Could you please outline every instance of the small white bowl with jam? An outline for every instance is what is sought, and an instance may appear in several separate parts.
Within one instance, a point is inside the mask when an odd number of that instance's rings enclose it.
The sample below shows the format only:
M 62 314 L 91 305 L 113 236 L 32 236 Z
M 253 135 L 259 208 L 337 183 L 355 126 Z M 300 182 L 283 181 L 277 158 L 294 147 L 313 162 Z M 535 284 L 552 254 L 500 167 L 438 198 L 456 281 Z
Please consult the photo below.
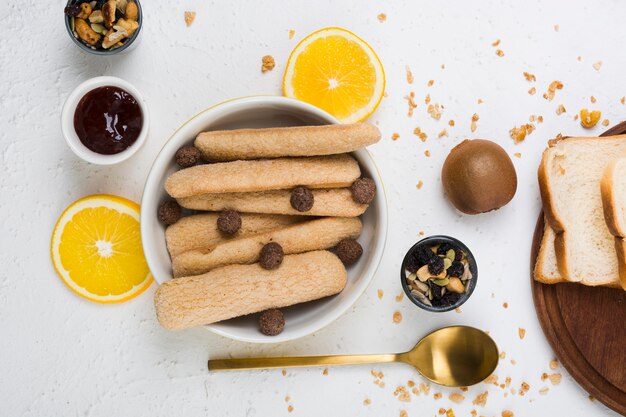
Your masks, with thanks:
M 62 112 L 62 130 L 67 143 L 74 153 L 85 161 L 100 165 L 112 165 L 123 161 L 129 158 L 142 146 L 146 139 L 149 126 L 149 116 L 147 106 L 140 93 L 133 85 L 119 78 L 107 76 L 103 76 L 90 79 L 81 84 L 70 94 L 65 103 Z

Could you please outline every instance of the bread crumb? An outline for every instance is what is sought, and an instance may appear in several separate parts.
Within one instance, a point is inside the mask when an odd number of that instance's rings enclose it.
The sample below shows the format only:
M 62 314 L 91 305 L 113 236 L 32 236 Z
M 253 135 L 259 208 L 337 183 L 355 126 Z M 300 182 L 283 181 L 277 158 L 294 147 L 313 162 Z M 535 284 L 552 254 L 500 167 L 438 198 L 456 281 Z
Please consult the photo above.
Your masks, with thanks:
M 431 100 L 430 94 L 427 94 L 424 100 L 425 104 L 429 104 Z
M 431 80 L 428 81 L 427 86 L 429 87 L 433 86 L 434 82 L 435 81 L 431 79 Z
M 405 66 L 407 83 L 410 84 L 412 84 L 414 80 L 414 78 L 410 68 L 407 64 L 406 66 Z
M 488 384 L 492 384 L 497 385 L 498 383 L 498 379 L 497 375 L 493 374 L 492 374 L 489 376 L 484 380 L 483 379 L 483 383 Z
M 502 40 L 498 39 L 491 44 L 493 47 L 497 47 L 500 43 L 501 41 Z
M 602 125 L 606 127 L 609 126 L 610 122 L 608 119 L 604 119 L 602 122 Z
M 322 373 L 325 377 L 326 376 L 329 374 L 328 368 L 325 368 Z
M 476 409 L 475 411 L 474 409 L 470 411 L 470 413 L 472 417 L 476 417 L 477 414 Z
M 495 53 L 496 53 L 497 56 L 502 57 L 505 55 L 503 51 L 501 49 L 497 49 Z
M 415 382 L 412 380 L 408 380 L 407 382 L 407 386 L 409 387 L 413 387 L 415 386 Z
M 441 66 L 440 66 L 443 71 L 445 68 L 445 64 L 441 64 Z
M 477 104 L 482 104 L 484 102 L 483 99 L 479 98 L 477 100 Z
M 399 293 L 395 298 L 396 303 L 397 302 L 401 302 L 404 297 L 404 292 Z
M 552 384 L 553 385 L 557 385 L 561 382 L 562 376 L 560 373 L 555 373 L 550 375 L 549 374 L 548 378 Z
M 531 134 L 535 130 L 535 126 L 531 124 L 523 124 L 518 127 L 514 127 L 509 130 L 509 134 L 516 144 L 521 142 L 525 140 L 526 136 Z
M 196 12 L 194 11 L 185 11 L 184 14 L 184 20 L 187 27 L 190 27 L 193 23 L 195 20 L 196 16 Z
M 395 141 L 396 140 L 400 138 L 400 137 L 399 133 L 395 132 L 394 132 L 391 137 L 391 139 Z
M 559 32 L 560 28 L 561 27 L 557 24 L 555 25 L 554 26 L 554 30 L 557 32 Z
M 536 89 L 537 88 L 533 87 L 528 90 L 528 94 L 533 95 L 536 93 Z
M 400 417 L 408 417 L 408 414 L 406 410 L 401 410 L 399 416 Z
M 285 402 L 289 402 L 290 400 L 290 396 L 288 395 L 286 396 L 285 396 L 284 400 Z
M 275 61 L 272 55 L 266 55 L 262 57 L 262 65 L 261 69 L 263 73 L 270 71 L 275 67 Z
M 395 311 L 393 314 L 393 323 L 398 324 L 402 321 L 402 315 L 399 311 Z
M 289 405 L 287 409 L 289 413 L 293 412 L 294 408 L 292 405 Z
M 441 138 L 445 136 L 445 137 L 449 137 L 449 135 L 447 129 L 444 129 L 438 133 L 438 138 Z
M 514 152 L 514 156 L 518 158 L 521 158 L 522 154 L 520 152 L 516 152 L 515 154 Z M 506 306 L 505 308 L 507 308 Z
M 427 111 L 430 115 L 430 116 L 436 120 L 440 120 L 441 116 L 443 112 L 443 106 L 438 103 L 434 103 L 436 104 L 429 104 L 427 110 Z
M 499 357 L 501 359 L 505 359 L 506 357 L 506 353 L 507 352 L 504 351 L 500 352 Z
M 422 142 L 424 142 L 427 140 L 427 136 L 426 133 L 422 132 L 420 127 L 416 127 L 413 132 L 415 135 L 419 137 Z
M 594 402 L 596 399 L 594 396 L 590 395 L 589 394 L 588 399 L 592 402 Z
M 450 400 L 458 404 L 464 401 L 465 397 L 461 394 L 457 393 L 451 393 L 449 397 Z
M 363 405 L 365 406 L 369 406 L 371 404 L 371 400 L 369 398 L 365 398 L 363 401 Z
M 411 390 L 411 392 L 415 395 L 419 395 L 420 393 L 418 388 L 417 387 L 413 387 Z
M 439 393 L 434 393 L 433 397 L 436 401 L 437 400 L 442 398 L 442 394 L 438 392 Z
M 524 382 L 522 382 L 520 387 L 519 394 L 522 396 L 530 390 L 530 386 L 528 383 Z
M 444 415 L 446 413 L 446 409 L 442 408 L 441 407 L 438 411 L 439 416 L 440 415 Z
M 381 289 L 378 289 L 377 291 L 377 295 L 379 300 L 382 300 L 384 293 L 385 292 Z
M 386 21 L 387 19 L 387 15 L 384 13 L 380 13 L 377 15 L 377 19 L 382 23 Z
M 527 331 L 523 328 L 518 328 L 518 333 L 520 340 L 523 340 L 525 336 L 526 332 Z
M 408 106 L 408 111 L 407 115 L 408 117 L 412 117 L 414 112 L 414 109 L 417 108 L 417 104 L 415 103 L 414 98 L 415 95 L 413 91 L 411 91 L 408 96 L 405 96 L 404 99 L 407 100 Z
M 557 359 L 554 359 L 549 362 L 550 369 L 556 369 L 558 367 L 559 363 Z
M 580 62 L 582 59 L 581 55 L 580 57 L 579 55 L 577 58 L 577 62 L 578 60 Z
M 626 96 L 623 96 L 620 100 L 620 102 L 622 105 L 626 104 Z
M 282 372 L 281 372 L 283 376 L 286 376 L 287 375 L 287 371 L 286 370 L 282 370 Z
M 597 71 L 599 71 L 601 68 L 603 63 L 602 61 L 598 61 L 593 64 L 592 65 L 593 68 Z
M 421 392 L 427 395 L 429 394 L 430 390 L 430 385 L 428 384 L 422 383 L 421 382 L 419 387 Z
M 398 398 L 399 401 L 404 402 L 410 402 L 411 398 L 409 393 L 404 386 L 398 386 L 394 392 L 393 395 Z
M 508 410 L 505 410 L 501 412 L 501 417 L 514 417 L 514 413 L 512 411 Z
M 512 365 L 516 365 L 517 363 L 518 362 L 514 359 L 511 359 L 510 362 Z
M 549 84 L 547 92 L 543 94 L 544 99 L 550 101 L 554 98 L 556 91 L 557 90 L 561 90 L 563 87 L 563 83 L 557 80 L 553 81 Z
M 479 119 L 479 118 L 478 114 L 475 113 L 472 115 L 470 127 L 471 132 L 475 132 L 477 128 L 477 123 L 476 123 Z
M 503 308 L 507 309 L 508 307 L 508 303 L 506 302 L 504 302 L 502 306 L 503 306 Z M 517 157 L 517 154 L 516 155 Z
M 454 127 L 455 125 L 455 121 L 451 119 L 451 120 L 448 121 L 448 125 L 451 127 Z
M 523 74 L 526 80 L 530 82 L 535 82 L 536 80 L 536 76 L 534 74 L 527 72 L 523 72 Z
M 424 236 L 425 234 L 425 232 L 424 231 L 420 231 L 418 232 L 419 236 Z
M 473 405 L 485 406 L 487 401 L 487 398 L 489 393 L 490 392 L 486 391 L 482 393 L 477 395 L 475 399 L 472 402 Z
M 549 391 L 549 387 L 544 387 L 542 388 L 538 391 L 540 395 L 547 395 L 548 391 Z
M 462 312 L 460 307 L 458 307 L 453 310 L 458 314 L 460 314 Z
M 288 32 L 288 34 L 289 40 L 293 39 L 293 38 L 295 34 L 295 30 L 291 29 Z
M 430 157 L 431 155 L 430 151 L 428 150 L 427 149 L 424 153 L 424 154 L 426 157 Z
M 590 102 L 592 103 L 596 103 L 597 99 L 592 95 L 591 97 L 590 95 Z
M 560 115 L 566 112 L 566 109 L 563 104 L 559 104 L 556 110 L 556 114 L 559 115 Z
M 446 412 L 446 417 L 455 417 L 455 415 L 452 409 L 448 409 Z

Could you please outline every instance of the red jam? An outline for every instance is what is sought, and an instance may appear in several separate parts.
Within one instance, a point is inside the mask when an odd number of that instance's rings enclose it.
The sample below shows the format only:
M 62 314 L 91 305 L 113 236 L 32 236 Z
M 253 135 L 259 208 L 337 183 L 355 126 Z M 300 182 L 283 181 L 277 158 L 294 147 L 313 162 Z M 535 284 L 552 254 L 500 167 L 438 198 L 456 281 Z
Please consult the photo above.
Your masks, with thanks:
M 109 86 L 103 86 L 90 91 L 79 101 L 74 116 L 74 128 L 81 142 L 89 149 L 97 153 L 108 155 L 120 153 L 132 145 L 137 139 L 142 129 L 143 119 L 141 109 L 136 99 L 128 92 L 117 87 Z

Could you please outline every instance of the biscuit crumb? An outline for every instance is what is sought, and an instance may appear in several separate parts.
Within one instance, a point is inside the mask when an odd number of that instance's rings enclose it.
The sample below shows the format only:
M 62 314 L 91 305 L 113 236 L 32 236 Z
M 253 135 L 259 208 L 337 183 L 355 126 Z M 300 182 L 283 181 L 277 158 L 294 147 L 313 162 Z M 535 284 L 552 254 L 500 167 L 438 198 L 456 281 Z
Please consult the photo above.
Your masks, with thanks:
M 432 79 L 428 81 L 427 86 L 430 87 L 434 85 L 434 79 L 433 81 Z
M 325 368 L 322 373 L 324 376 L 327 376 L 329 372 L 328 369 L 329 368 Z
M 408 414 L 406 410 L 401 410 L 399 416 L 400 417 L 408 417 Z
M 549 84 L 547 92 L 543 94 L 544 99 L 550 101 L 554 98 L 556 91 L 557 90 L 561 90 L 563 87 L 563 83 L 557 80 L 553 81 Z
M 263 73 L 270 71 L 275 67 L 275 61 L 272 55 L 266 55 L 262 57 L 262 64 L 261 69 Z
M 196 17 L 196 12 L 194 11 L 185 11 L 184 14 L 184 20 L 187 27 L 190 27 L 193 23 Z
M 554 27 L 554 31 L 559 32 L 560 28 L 561 27 L 557 24 L 555 24 Z
M 399 293 L 395 298 L 396 303 L 397 302 L 401 302 L 404 297 L 404 292 Z
M 592 95 L 591 97 L 590 95 L 590 102 L 592 103 L 596 103 L 597 99 Z
M 559 104 L 556 110 L 556 114 L 559 115 L 560 115 L 566 112 L 566 109 L 563 104 Z
M 533 95 L 536 93 L 536 89 L 537 88 L 533 87 L 528 90 L 528 94 Z
M 549 387 L 544 387 L 542 388 L 538 391 L 540 395 L 547 395 L 548 391 L 549 391 Z
M 412 117 L 413 115 L 414 109 L 417 108 L 417 104 L 415 103 L 414 98 L 415 95 L 413 91 L 411 91 L 408 96 L 405 96 L 404 99 L 407 100 L 408 106 L 408 111 L 407 115 L 408 117 Z
M 438 133 L 438 138 L 441 138 L 445 136 L 445 137 L 449 137 L 449 135 L 447 129 L 444 129 Z
M 536 76 L 533 74 L 525 71 L 523 74 L 526 80 L 530 82 L 532 82 L 536 81 Z
M 505 55 L 503 51 L 501 49 L 497 49 L 495 53 L 496 53 L 497 56 L 502 57 Z
M 384 13 L 380 13 L 377 15 L 377 19 L 382 23 L 386 21 L 387 19 L 387 15 Z
M 419 180 L 416 186 L 416 187 L 419 191 L 423 186 L 423 181 L 421 180 Z
M 518 328 L 518 333 L 520 340 L 523 340 L 525 336 L 526 332 L 527 331 L 523 328 Z
M 476 123 L 479 119 L 479 118 L 478 114 L 475 113 L 472 115 L 470 127 L 471 132 L 475 132 L 477 128 L 477 123 Z
M 602 122 L 602 125 L 606 127 L 609 126 L 610 122 L 608 119 L 604 119 Z
M 365 398 L 363 401 L 363 405 L 365 406 L 369 406 L 371 404 L 371 400 L 369 398 Z
M 381 289 L 378 289 L 377 291 L 377 295 L 380 301 L 381 300 L 382 300 L 384 293 L 385 292 Z
M 520 152 L 516 152 L 515 154 L 514 152 L 514 156 L 518 158 L 521 158 L 522 154 Z M 507 308 L 506 306 L 505 308 Z
M 598 61 L 596 62 L 591 66 L 597 71 L 599 71 L 601 68 L 603 63 L 602 61 Z
M 405 66 L 407 83 L 410 84 L 412 84 L 414 80 L 414 77 L 409 66 L 407 65 Z
M 487 398 L 489 393 L 490 392 L 486 391 L 482 393 L 477 395 L 476 397 L 472 402 L 473 405 L 485 406 L 487 401 Z
M 398 398 L 399 401 L 404 402 L 410 402 L 411 398 L 409 393 L 404 386 L 398 386 L 394 392 L 393 395 Z
M 451 393 L 449 397 L 450 400 L 458 404 L 464 401 L 465 397 L 461 394 L 457 393 Z
M 400 137 L 399 133 L 395 132 L 394 132 L 391 137 L 391 139 L 395 141 L 396 140 L 400 138 Z
M 289 405 L 287 409 L 289 413 L 293 412 L 294 408 L 292 405 Z
M 438 103 L 434 103 L 436 104 L 429 104 L 427 110 L 427 111 L 430 115 L 430 116 L 436 120 L 440 120 L 441 116 L 443 112 L 443 106 Z
M 427 134 L 423 132 L 422 132 L 420 127 L 416 127 L 413 132 L 415 135 L 419 137 L 422 142 L 425 142 L 427 139 Z
M 496 47 L 500 44 L 501 40 L 499 39 L 498 39 L 495 41 L 491 43 L 493 44 L 490 44 L 494 47 Z
M 433 397 L 436 401 L 437 400 L 442 398 L 442 394 L 438 392 L 439 393 L 434 393 Z
M 508 303 L 506 302 L 504 302 L 502 306 L 503 306 L 503 308 L 507 309 L 508 307 Z M 516 155 L 517 157 L 517 154 Z
M 295 34 L 295 30 L 291 29 L 288 32 L 288 36 L 290 40 L 293 39 L 293 38 Z
M 522 382 L 520 387 L 519 394 L 519 395 L 523 396 L 530 390 L 530 386 L 528 383 L 524 382 Z
M 402 315 L 399 311 L 395 311 L 393 314 L 393 323 L 397 324 L 401 323 L 402 319 Z
M 430 151 L 428 150 L 427 149 L 424 153 L 424 154 L 426 157 L 430 157 L 431 155 Z
M 514 417 L 514 413 L 512 411 L 508 410 L 505 410 L 501 412 L 501 417 Z

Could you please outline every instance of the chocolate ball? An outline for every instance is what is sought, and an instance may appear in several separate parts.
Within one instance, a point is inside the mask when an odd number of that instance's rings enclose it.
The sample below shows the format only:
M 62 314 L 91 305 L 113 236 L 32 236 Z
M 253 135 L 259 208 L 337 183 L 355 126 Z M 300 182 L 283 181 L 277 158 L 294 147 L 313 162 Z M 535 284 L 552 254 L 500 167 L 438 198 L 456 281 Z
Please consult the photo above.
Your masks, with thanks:
M 270 309 L 261 313 L 259 320 L 259 329 L 264 335 L 273 336 L 280 334 L 284 330 L 285 322 L 284 315 L 281 310 L 277 309 Z
M 177 222 L 180 218 L 182 209 L 180 205 L 174 200 L 169 200 L 161 203 L 158 208 L 158 219 L 166 225 L 171 225 Z
M 270 270 L 278 268 L 283 261 L 284 253 L 281 245 L 275 242 L 270 242 L 263 246 L 260 253 L 259 262 L 262 268 Z
M 376 187 L 375 183 L 372 179 L 368 178 L 358 178 L 351 186 L 351 191 L 354 201 L 360 204 L 368 204 L 372 202 L 375 196 L 376 192 Z
M 175 157 L 176 162 L 181 168 L 185 168 L 190 167 L 196 165 L 201 158 L 201 151 L 194 146 L 183 146 L 176 152 Z
M 361 256 L 363 252 L 362 246 L 354 239 L 342 239 L 336 247 L 336 254 L 345 266 L 351 265 L 358 261 Z
M 219 231 L 225 234 L 229 235 L 233 235 L 239 231 L 242 224 L 242 220 L 240 215 L 237 211 L 231 210 L 226 210 L 221 212 L 217 220 L 217 226 Z
M 314 201 L 314 197 L 312 191 L 307 188 L 303 187 L 298 187 L 292 190 L 290 201 L 292 207 L 296 210 L 300 212 L 304 212 L 309 211 L 313 207 Z

